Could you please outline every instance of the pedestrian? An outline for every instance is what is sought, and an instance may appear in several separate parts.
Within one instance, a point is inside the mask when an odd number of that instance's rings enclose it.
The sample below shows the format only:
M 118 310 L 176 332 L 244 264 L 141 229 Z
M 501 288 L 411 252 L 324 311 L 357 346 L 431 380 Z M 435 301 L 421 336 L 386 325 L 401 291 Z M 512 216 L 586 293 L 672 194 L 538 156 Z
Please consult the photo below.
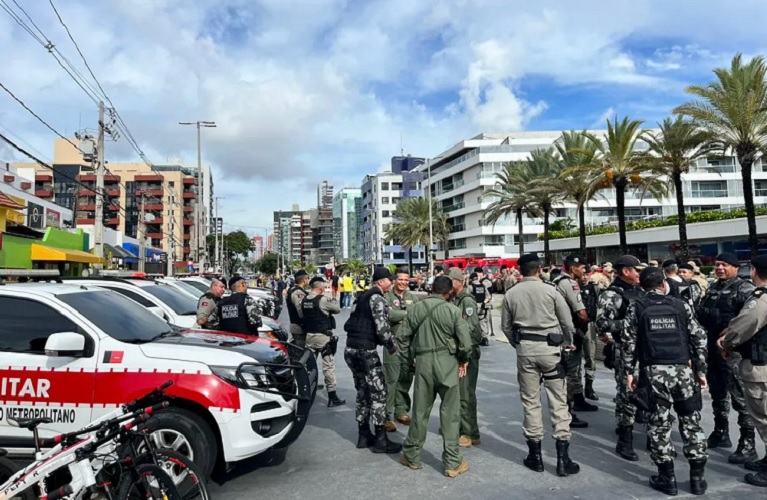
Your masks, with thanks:
M 309 277 L 305 270 L 299 270 L 294 275 L 295 284 L 287 290 L 286 304 L 288 312 L 290 323 L 289 327 L 292 338 L 292 342 L 302 348 L 306 346 L 306 333 L 303 327 L 303 319 L 301 309 L 302 302 L 306 295 L 306 287 L 309 281 Z
M 504 289 L 504 293 L 510 289 L 516 282 L 516 270 L 512 268 L 508 268 L 503 281 Z
M 698 495 L 705 494 L 707 487 L 704 471 L 708 456 L 706 438 L 701 426 L 702 388 L 706 388 L 707 352 L 706 334 L 695 318 L 693 310 L 686 302 L 669 294 L 669 279 L 663 273 L 668 266 L 664 263 L 664 271 L 656 267 L 649 267 L 640 272 L 640 285 L 648 295 L 633 302 L 627 309 L 624 329 L 621 335 L 621 356 L 627 385 L 647 407 L 650 412 L 648 438 L 651 457 L 659 472 L 651 477 L 650 484 L 653 489 L 675 496 L 678 492 L 674 468 L 674 455 L 671 441 L 672 420 L 671 407 L 679 418 L 679 429 L 684 445 L 684 454 L 689 462 L 691 493 Z M 636 371 L 637 359 L 639 363 L 638 378 Z
M 565 257 L 563 269 L 553 282 L 558 291 L 562 294 L 570 310 L 575 331 L 573 342 L 575 348 L 567 357 L 567 390 L 568 402 L 572 416 L 571 428 L 587 428 L 589 423 L 579 420 L 575 411 L 592 412 L 597 411 L 598 407 L 589 403 L 585 400 L 582 382 L 582 367 L 584 339 L 588 325 L 588 317 L 582 297 L 578 281 L 585 273 L 585 260 L 580 256 L 572 254 Z
M 570 310 L 561 294 L 541 280 L 542 267 L 537 254 L 526 254 L 521 257 L 518 262 L 523 279 L 505 294 L 502 315 L 502 328 L 503 332 L 517 352 L 517 375 L 524 416 L 522 429 L 530 452 L 522 463 L 536 473 L 544 470 L 541 447 L 541 442 L 544 436 L 543 419 L 541 408 L 541 382 L 545 387 L 557 453 L 557 473 L 560 477 L 578 473 L 581 467 L 569 458 L 571 416 L 568 407 L 565 368 L 562 358 L 562 348 L 572 348 L 574 330 Z
M 762 441 L 767 445 L 767 371 L 767 256 L 761 255 L 751 260 L 751 277 L 757 288 L 744 305 L 737 317 L 730 321 L 724 335 L 718 339 L 718 346 L 728 358 L 733 351 L 740 353 L 742 358 L 739 365 L 739 375 L 743 386 L 747 408 Z M 753 486 L 767 487 L 767 455 L 760 460 L 753 460 L 745 463 L 745 468 L 756 473 L 745 475 L 745 481 Z
M 260 304 L 247 293 L 247 283 L 242 276 L 236 275 L 229 279 L 229 287 L 232 292 L 229 296 L 222 298 L 218 303 L 215 310 L 211 314 L 208 320 L 207 326 L 221 331 L 259 336 L 259 329 L 262 325 Z
M 389 308 L 384 295 L 392 286 L 390 270 L 384 267 L 377 267 L 373 274 L 374 285 L 360 296 L 344 328 L 347 333 L 347 339 L 344 358 L 352 373 L 356 392 L 356 417 L 359 432 L 357 448 L 372 447 L 373 453 L 400 453 L 402 445 L 389 440 L 385 429 L 386 387 L 382 364 L 377 351 L 377 345 L 383 345 L 391 355 L 397 353 L 397 345 L 391 333 L 389 318 Z M 372 422 L 374 429 L 374 433 L 369 429 Z
M 196 316 L 196 321 L 199 326 L 204 327 L 207 325 L 209 317 L 215 309 L 222 296 L 224 295 L 226 288 L 223 282 L 215 278 L 213 278 L 210 285 L 210 289 L 201 296 L 198 301 Z
M 598 286 L 589 280 L 588 276 L 584 273 L 579 280 L 582 298 L 588 318 L 588 325 L 584 342 L 583 350 L 585 381 L 584 394 L 585 398 L 597 402 L 599 398 L 593 387 L 596 375 L 596 327 L 594 322 L 596 318 L 598 297 L 600 290 Z
M 610 345 L 614 352 L 614 370 L 616 384 L 615 411 L 618 439 L 616 447 L 616 453 L 626 460 L 635 461 L 639 459 L 633 447 L 633 428 L 637 409 L 630 399 L 630 391 L 627 386 L 622 362 L 621 349 L 621 334 L 623 330 L 625 315 L 629 305 L 645 295 L 638 285 L 639 281 L 639 272 L 637 268 L 641 263 L 634 255 L 624 255 L 614 262 L 617 276 L 608 288 L 600 293 L 598 300 L 596 324 L 597 332 L 603 342 Z
M 338 338 L 332 334 L 335 327 L 335 321 L 332 315 L 342 312 L 336 300 L 329 299 L 324 295 L 326 282 L 322 276 L 316 276 L 309 281 L 310 290 L 301 303 L 301 309 L 303 321 L 303 327 L 306 333 L 306 347 L 310 349 L 316 357 L 321 355 L 323 366 L 323 373 L 325 384 L 328 394 L 328 407 L 335 407 L 344 405 L 346 401 L 339 398 L 336 392 L 337 388 L 334 357 L 336 352 Z
M 351 309 L 351 305 L 354 297 L 355 286 L 354 285 L 354 281 L 350 273 L 348 271 L 343 279 L 343 287 L 345 294 L 343 303 L 341 304 L 342 308 Z
M 431 295 L 418 303 L 408 315 L 405 322 L 406 334 L 412 336 L 411 345 L 415 359 L 415 371 L 412 421 L 404 445 L 404 452 L 400 459 L 402 465 L 415 469 L 422 469 L 422 449 L 426 439 L 428 422 L 436 396 L 440 396 L 440 427 L 444 443 L 442 458 L 445 476 L 454 477 L 467 471 L 469 465 L 463 458 L 459 445 L 461 417 L 461 401 L 459 380 L 465 376 L 471 348 L 471 342 L 468 325 L 462 318 L 459 309 L 448 301 L 453 293 L 452 280 L 446 276 L 437 276 L 433 283 Z
M 331 279 L 331 299 L 336 300 L 338 295 L 339 283 L 339 278 L 338 274 L 334 272 Z
M 735 254 L 723 253 L 716 256 L 715 269 L 717 281 L 711 285 L 697 313 L 700 322 L 707 332 L 708 337 L 708 372 L 707 376 L 710 386 L 715 427 L 708 439 L 708 448 L 730 448 L 732 444 L 729 434 L 729 416 L 730 406 L 728 394 L 733 408 L 737 412 L 740 437 L 736 451 L 728 456 L 728 462 L 736 464 L 744 464 L 759 458 L 755 449 L 755 432 L 754 423 L 749 414 L 744 395 L 744 390 L 739 375 L 740 354 L 735 352 L 726 360 L 716 345 L 717 341 L 731 320 L 736 317 L 755 290 L 754 285 L 738 277 L 739 262 Z
M 389 317 L 392 334 L 397 345 L 397 350 L 396 354 L 390 354 L 385 349 L 383 355 L 383 365 L 387 391 L 386 414 L 386 430 L 393 433 L 397 428 L 394 420 L 398 421 L 404 425 L 410 425 L 411 421 L 409 414 L 411 407 L 411 399 L 409 393 L 412 384 L 413 374 L 412 363 L 409 362 L 409 339 L 403 335 L 401 327 L 408 313 L 418 300 L 409 290 L 409 274 L 407 269 L 399 268 L 393 286 L 385 295 L 390 308 Z
M 479 372 L 479 363 L 481 355 L 480 348 L 482 337 L 481 329 L 478 317 L 478 306 L 472 294 L 466 290 L 463 273 L 457 268 L 451 268 L 446 275 L 452 280 L 453 295 L 451 302 L 459 308 L 462 318 L 468 323 L 471 341 L 471 351 L 467 368 L 466 376 L 460 379 L 459 384 L 461 403 L 461 418 L 459 446 L 464 447 L 481 444 L 477 413 L 477 396 L 476 392 Z
M 482 267 L 475 267 L 473 272 L 469 278 L 469 289 L 479 308 L 478 313 L 479 321 L 482 334 L 482 340 L 480 345 L 485 346 L 489 346 L 490 321 L 491 320 L 490 311 L 490 307 L 492 300 L 492 296 L 491 291 L 484 282 L 484 275 Z

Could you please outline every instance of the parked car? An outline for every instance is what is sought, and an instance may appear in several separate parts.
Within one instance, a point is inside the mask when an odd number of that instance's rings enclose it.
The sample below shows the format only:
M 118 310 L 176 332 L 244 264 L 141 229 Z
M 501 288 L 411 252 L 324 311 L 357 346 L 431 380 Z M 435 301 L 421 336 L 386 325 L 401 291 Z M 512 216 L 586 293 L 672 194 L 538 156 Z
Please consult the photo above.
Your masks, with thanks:
M 282 302 L 275 297 L 271 290 L 267 289 L 248 287 L 248 294 L 261 303 L 263 314 L 273 319 L 277 319 L 281 313 L 282 307 Z M 185 277 L 176 280 L 194 287 L 203 293 L 209 290 L 211 282 L 209 279 L 197 276 Z M 227 290 L 226 295 L 232 293 Z
M 288 344 L 252 336 L 175 328 L 124 295 L 80 282 L 5 284 L 0 289 L 0 369 L 3 417 L 0 421 L 0 446 L 15 454 L 30 455 L 34 450 L 30 432 L 7 424 L 10 417 L 18 419 L 48 417 L 53 422 L 39 427 L 43 438 L 78 429 L 112 409 L 147 392 L 169 380 L 175 381 L 167 393 L 175 397 L 170 407 L 154 415 L 145 425 L 159 445 L 187 454 L 208 476 L 216 465 L 225 465 L 254 456 L 274 448 L 286 448 L 298 438 L 304 428 L 317 388 L 317 365 L 310 351 Z M 168 286 L 155 284 L 158 290 Z

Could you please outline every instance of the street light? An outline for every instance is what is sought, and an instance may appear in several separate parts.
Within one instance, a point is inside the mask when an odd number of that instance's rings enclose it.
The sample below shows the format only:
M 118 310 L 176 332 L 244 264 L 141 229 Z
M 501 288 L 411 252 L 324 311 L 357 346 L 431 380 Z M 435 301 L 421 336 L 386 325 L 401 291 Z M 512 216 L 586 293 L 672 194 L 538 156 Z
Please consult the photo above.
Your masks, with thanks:
M 195 215 L 197 230 L 197 255 L 201 273 L 204 272 L 205 255 L 207 244 L 202 240 L 206 237 L 203 227 L 202 199 L 203 183 L 203 178 L 201 166 L 201 128 L 213 128 L 217 127 L 216 123 L 212 121 L 197 121 L 195 122 L 179 122 L 179 125 L 196 125 L 197 129 L 197 167 L 199 183 L 197 197 L 197 206 L 195 211 Z

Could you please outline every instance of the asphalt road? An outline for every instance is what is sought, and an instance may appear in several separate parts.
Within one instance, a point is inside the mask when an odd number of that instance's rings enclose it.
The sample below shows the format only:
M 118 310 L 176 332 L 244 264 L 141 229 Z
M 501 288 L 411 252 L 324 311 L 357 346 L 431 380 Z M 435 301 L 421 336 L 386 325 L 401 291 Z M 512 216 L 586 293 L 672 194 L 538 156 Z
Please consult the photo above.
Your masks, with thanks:
M 337 360 L 338 393 L 348 402 L 345 407 L 328 409 L 325 390 L 319 392 L 305 431 L 285 456 L 259 457 L 241 463 L 220 482 L 211 486 L 214 498 L 238 499 L 267 498 L 333 499 L 352 498 L 486 499 L 533 498 L 631 499 L 664 497 L 649 487 L 648 478 L 655 469 L 646 450 L 643 426 L 635 426 L 635 446 L 640 456 L 640 462 L 627 462 L 616 455 L 613 410 L 614 382 L 612 372 L 600 367 L 595 387 L 600 397 L 598 412 L 578 415 L 590 423 L 590 428 L 575 431 L 571 446 L 571 457 L 581 465 L 581 473 L 561 479 L 555 474 L 556 454 L 546 409 L 547 434 L 543 444 L 546 472 L 534 473 L 521 464 L 527 450 L 521 428 L 522 412 L 516 379 L 515 351 L 506 343 L 497 341 L 482 350 L 478 396 L 482 444 L 463 451 L 469 466 L 468 472 L 456 478 L 445 478 L 441 461 L 442 441 L 437 432 L 439 424 L 438 403 L 432 412 L 424 455 L 424 469 L 414 471 L 399 465 L 399 455 L 378 455 L 355 448 L 357 434 L 354 413 L 355 393 L 350 371 L 342 359 Z M 744 469 L 727 463 L 726 458 L 732 450 L 711 450 L 706 473 L 709 484 L 708 498 L 737 499 L 764 493 L 743 482 Z M 680 437 L 675 429 L 672 438 L 679 454 L 676 465 L 680 497 L 689 496 L 689 468 L 683 456 Z M 714 427 L 708 398 L 704 404 L 704 430 L 708 434 Z M 344 310 L 338 319 L 339 353 L 346 339 L 342 327 L 349 313 Z M 391 439 L 403 441 L 408 428 L 399 424 L 399 432 L 390 434 Z M 736 442 L 739 433 L 731 417 L 731 439 Z M 496 308 L 495 331 L 500 335 L 500 318 Z M 758 443 L 760 457 L 764 451 L 762 444 Z M 287 322 L 286 311 L 280 321 Z

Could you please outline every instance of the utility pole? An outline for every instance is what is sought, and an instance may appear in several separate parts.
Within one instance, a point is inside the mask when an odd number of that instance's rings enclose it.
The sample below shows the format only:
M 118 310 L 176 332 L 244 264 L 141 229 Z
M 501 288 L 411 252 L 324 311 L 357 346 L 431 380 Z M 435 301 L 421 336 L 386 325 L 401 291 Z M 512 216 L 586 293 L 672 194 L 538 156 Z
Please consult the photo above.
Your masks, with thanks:
M 214 233 L 215 237 L 214 258 L 214 270 L 220 266 L 221 259 L 219 249 L 219 238 L 218 219 L 219 213 L 218 204 L 218 200 L 222 197 L 215 197 L 214 219 Z
M 139 226 L 138 225 L 139 245 L 139 251 L 138 272 L 145 272 L 145 260 L 146 252 L 145 245 L 146 233 L 145 204 L 145 191 L 141 190 L 140 195 Z
M 173 207 L 175 202 L 175 191 L 173 188 L 169 188 L 170 193 L 169 224 L 169 251 L 167 257 L 167 267 L 166 276 L 171 278 L 174 274 L 175 256 L 175 220 Z
M 103 101 L 99 101 L 99 108 L 97 151 L 96 180 L 95 214 L 94 235 L 94 252 L 97 257 L 103 258 L 104 254 L 103 240 L 104 238 L 104 230 L 103 219 L 104 209 L 103 205 L 105 165 L 104 160 L 105 131 L 104 116 L 105 110 Z M 94 266 L 97 269 L 103 269 L 103 264 L 99 263 Z

